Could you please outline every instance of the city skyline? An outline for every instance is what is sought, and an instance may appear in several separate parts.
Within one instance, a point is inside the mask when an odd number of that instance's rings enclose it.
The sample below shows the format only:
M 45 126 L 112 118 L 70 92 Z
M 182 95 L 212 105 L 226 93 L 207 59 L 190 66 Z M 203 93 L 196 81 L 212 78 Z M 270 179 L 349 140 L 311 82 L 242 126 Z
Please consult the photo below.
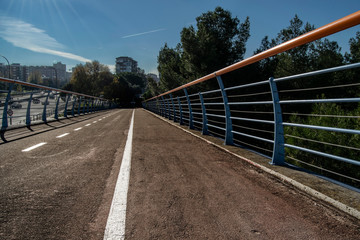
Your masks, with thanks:
M 101 63 L 109 66 L 111 70 L 115 73 L 115 59 L 119 56 L 128 56 L 136 60 L 140 68 L 144 69 L 146 73 L 157 73 L 157 58 L 159 50 L 166 43 L 171 47 L 175 47 L 180 41 L 180 33 L 182 28 L 197 24 L 195 18 L 208 11 L 213 11 L 217 5 L 229 11 L 243 22 L 246 16 L 250 17 L 251 30 L 245 57 L 249 57 L 260 45 L 262 38 L 266 36 L 274 38 L 279 31 L 289 25 L 289 21 L 297 14 L 304 23 L 308 22 L 316 27 L 320 27 L 358 10 L 358 2 L 350 0 L 345 2 L 335 1 L 272 1 L 254 1 L 250 2 L 233 0 L 221 1 L 210 0 L 188 1 L 167 1 L 163 0 L 149 1 L 110 0 L 104 1 L 86 0 L 64 1 L 52 0 L 14 0 L 10 1 L 0 0 L 0 55 L 6 56 L 10 63 L 19 63 L 23 65 L 51 65 L 57 62 L 61 62 L 67 65 L 67 70 L 79 64 L 83 64 L 87 61 L 97 60 Z M 329 37 L 330 40 L 337 41 L 344 52 L 348 51 L 348 42 L 360 28 L 355 27 Z M 0 58 L 0 63 L 6 63 L 5 59 Z

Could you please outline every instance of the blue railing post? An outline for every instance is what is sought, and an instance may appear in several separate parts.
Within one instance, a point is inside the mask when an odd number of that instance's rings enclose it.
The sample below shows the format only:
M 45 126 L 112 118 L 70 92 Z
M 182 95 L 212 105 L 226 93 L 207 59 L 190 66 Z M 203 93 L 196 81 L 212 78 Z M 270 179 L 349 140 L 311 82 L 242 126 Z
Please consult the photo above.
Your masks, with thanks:
M 7 119 L 8 112 L 8 108 L 9 102 L 11 98 L 11 92 L 13 88 L 14 84 L 15 83 L 10 83 L 9 86 L 8 92 L 4 105 L 3 113 L 2 124 L 1 131 L 7 130 L 6 129 L 8 126 L 8 117 Z
M 226 121 L 225 141 L 225 144 L 228 145 L 233 145 L 233 141 L 232 124 L 230 109 L 228 102 L 227 94 L 226 93 L 222 79 L 220 76 L 216 76 L 222 95 L 224 106 Z
M 55 109 L 55 116 L 54 116 L 57 121 L 58 119 L 58 110 L 60 99 L 60 92 L 59 95 L 58 95 Z
M 168 115 L 168 119 L 171 120 L 170 107 L 169 100 L 167 99 L 165 99 L 167 110 Z
M 160 98 L 162 112 L 161 116 L 164 117 L 166 117 L 166 112 L 165 107 L 164 98 L 165 97 L 161 96 L 161 100 Z
M 90 101 L 88 98 L 86 102 L 87 104 L 87 112 L 85 113 L 89 114 L 90 102 Z
M 30 126 L 31 122 L 30 113 L 31 105 L 33 94 L 33 92 L 31 92 L 28 103 L 26 115 L 26 122 L 25 122 L 28 127 Z
M 174 122 L 176 122 L 176 118 L 175 107 L 172 95 L 171 93 L 169 94 L 172 105 L 173 113 L 173 118 Z
M 94 112 L 93 107 L 94 109 L 94 99 L 92 99 L 91 102 L 91 107 L 90 112 L 93 113 Z
M 179 124 L 182 125 L 183 125 L 183 116 L 181 102 L 179 98 L 180 97 L 177 97 L 179 108 Z
M 193 122 L 193 116 L 191 104 L 190 99 L 188 95 L 188 93 L 185 87 L 184 89 L 183 89 L 187 100 L 189 113 L 189 127 L 190 129 L 194 129 Z
M 71 114 L 74 118 L 75 115 L 75 107 L 76 99 L 75 101 L 73 97 L 73 102 Z
M 48 99 L 51 92 L 49 89 L 47 96 L 46 97 L 45 103 L 44 101 L 44 106 L 43 110 L 42 119 L 43 122 L 47 122 L 47 109 Z
M 79 98 L 77 112 L 77 113 L 79 117 L 81 113 L 80 108 L 81 110 L 82 97 L 81 95 Z
M 82 112 L 84 116 L 85 114 L 85 109 L 86 103 L 86 99 L 84 97 L 84 102 Z
M 199 91 L 199 97 L 201 102 L 202 114 L 203 125 L 202 128 L 202 133 L 203 135 L 207 135 L 208 133 L 208 128 L 207 123 L 208 125 L 207 119 L 206 110 L 203 97 L 201 93 Z
M 273 103 L 274 119 L 274 142 L 272 159 L 271 164 L 278 165 L 284 165 L 285 152 L 284 149 L 284 131 L 283 126 L 282 113 L 279 96 L 276 84 L 273 79 L 272 76 L 269 80 Z
M 71 95 L 69 94 L 65 95 L 68 97 L 65 97 L 66 99 L 65 107 L 64 112 L 64 117 L 67 118 L 67 109 L 68 103 L 71 97 Z

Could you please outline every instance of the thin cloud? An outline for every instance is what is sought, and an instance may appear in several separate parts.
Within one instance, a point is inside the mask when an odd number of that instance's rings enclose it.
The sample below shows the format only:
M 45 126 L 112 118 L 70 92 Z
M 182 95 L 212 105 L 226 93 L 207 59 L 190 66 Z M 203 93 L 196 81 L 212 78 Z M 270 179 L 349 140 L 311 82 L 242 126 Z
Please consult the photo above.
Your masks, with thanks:
M 137 36 L 144 35 L 157 32 L 163 31 L 167 30 L 163 28 L 162 29 L 158 29 L 145 32 L 133 34 L 121 37 L 124 39 L 124 38 L 128 38 Z
M 36 52 L 49 54 L 71 59 L 83 62 L 89 62 L 92 60 L 74 54 L 62 51 L 60 51 L 66 47 L 58 42 L 53 38 L 47 34 L 44 30 L 36 28 L 31 24 L 14 18 L 8 17 L 0 16 L 0 37 L 7 41 L 11 43 L 15 46 Z

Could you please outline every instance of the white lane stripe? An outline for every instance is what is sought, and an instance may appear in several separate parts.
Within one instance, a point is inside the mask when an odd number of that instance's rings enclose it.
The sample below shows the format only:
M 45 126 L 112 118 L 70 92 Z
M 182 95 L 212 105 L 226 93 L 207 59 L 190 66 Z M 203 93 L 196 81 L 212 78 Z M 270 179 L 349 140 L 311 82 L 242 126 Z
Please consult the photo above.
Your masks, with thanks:
M 120 170 L 116 184 L 115 190 L 107 222 L 104 235 L 104 240 L 115 239 L 125 239 L 125 222 L 126 218 L 127 196 L 128 188 L 129 184 L 131 163 L 132 147 L 133 130 L 134 120 L 134 111 L 133 109 L 132 117 L 128 133 L 128 135 L 124 151 Z
M 63 134 L 56 137 L 57 138 L 61 138 L 66 136 L 70 133 L 65 133 Z
M 74 131 L 77 131 L 82 129 L 82 127 L 81 127 L 74 129 Z
M 46 142 L 42 142 L 42 143 L 37 144 L 33 146 L 22 150 L 22 152 L 27 152 L 37 148 L 46 144 L 48 144 Z
M 98 122 L 96 121 L 92 122 L 94 123 Z
M 90 126 L 92 124 L 88 123 L 90 124 L 86 124 L 85 126 Z

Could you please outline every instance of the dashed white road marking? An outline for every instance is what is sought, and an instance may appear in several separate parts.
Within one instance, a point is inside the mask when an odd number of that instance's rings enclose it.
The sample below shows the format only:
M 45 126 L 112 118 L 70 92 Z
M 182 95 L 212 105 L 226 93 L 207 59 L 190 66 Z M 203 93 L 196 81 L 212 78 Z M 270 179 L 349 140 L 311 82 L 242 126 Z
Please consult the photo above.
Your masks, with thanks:
M 90 124 L 86 124 L 85 126 L 90 126 L 92 124 L 88 123 Z
M 42 142 L 33 146 L 22 150 L 22 152 L 28 152 L 39 147 L 44 145 L 48 143 L 45 142 Z
M 82 127 L 81 127 L 74 129 L 74 131 L 77 131 L 82 129 Z
M 92 122 L 94 123 L 98 122 L 96 121 Z
M 61 138 L 66 136 L 70 133 L 65 133 L 63 134 L 56 137 L 57 138 Z
M 129 184 L 131 163 L 132 147 L 133 130 L 134 120 L 134 109 L 133 111 L 127 139 L 123 155 L 120 171 L 117 180 L 114 194 L 106 226 L 104 236 L 104 240 L 117 239 L 125 239 L 125 222 L 126 218 L 127 196 L 128 188 Z

